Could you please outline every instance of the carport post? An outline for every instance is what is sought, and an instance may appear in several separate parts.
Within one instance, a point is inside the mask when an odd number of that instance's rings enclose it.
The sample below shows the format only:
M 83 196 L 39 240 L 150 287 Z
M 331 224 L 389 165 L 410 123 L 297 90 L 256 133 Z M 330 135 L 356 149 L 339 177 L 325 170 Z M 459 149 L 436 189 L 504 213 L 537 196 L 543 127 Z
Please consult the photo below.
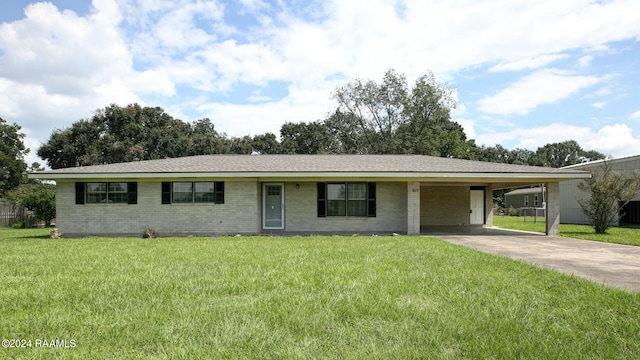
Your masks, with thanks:
M 407 182 L 407 235 L 416 235 L 420 234 L 420 182 Z
M 560 201 L 559 186 L 559 182 L 555 182 L 553 183 L 547 183 L 546 189 L 547 193 L 546 200 L 546 235 L 559 235 L 560 213 Z
M 493 188 L 492 186 L 488 186 L 485 191 L 485 226 L 488 227 L 492 227 L 493 225 L 493 211 L 494 207 L 493 200 Z

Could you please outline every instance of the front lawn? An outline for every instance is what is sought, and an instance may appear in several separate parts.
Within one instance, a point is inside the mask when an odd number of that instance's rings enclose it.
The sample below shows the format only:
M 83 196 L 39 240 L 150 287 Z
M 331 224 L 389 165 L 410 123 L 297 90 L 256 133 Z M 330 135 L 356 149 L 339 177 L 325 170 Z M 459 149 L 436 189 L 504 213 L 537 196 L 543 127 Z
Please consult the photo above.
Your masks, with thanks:
M 593 227 L 587 225 L 565 224 L 560 224 L 560 235 L 566 237 L 589 240 L 614 243 L 640 246 L 640 229 L 636 228 L 614 227 L 609 228 L 606 234 L 595 234 Z M 544 218 L 537 218 L 537 223 L 534 224 L 534 217 L 529 217 L 525 218 L 521 217 L 501 216 L 494 216 L 494 225 L 502 228 L 538 232 L 546 232 L 546 223 Z
M 640 294 L 611 288 L 586 280 L 425 237 L 203 237 L 146 239 L 124 238 L 48 239 L 46 230 L 20 230 L 0 229 L 0 333 L 3 339 L 31 339 L 32 348 L 1 348 L 0 358 L 296 358 L 576 358 L 640 358 Z M 36 339 L 74 340 L 72 348 L 35 348 Z

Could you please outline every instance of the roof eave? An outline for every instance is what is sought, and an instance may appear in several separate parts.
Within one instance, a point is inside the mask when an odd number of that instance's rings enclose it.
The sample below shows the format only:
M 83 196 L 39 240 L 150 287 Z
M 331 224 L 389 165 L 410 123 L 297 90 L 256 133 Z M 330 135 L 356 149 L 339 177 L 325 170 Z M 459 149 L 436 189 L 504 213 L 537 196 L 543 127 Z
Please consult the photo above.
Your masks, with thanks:
M 588 172 L 554 173 L 524 173 L 456 172 L 155 172 L 151 173 L 135 172 L 109 173 L 67 173 L 36 172 L 27 174 L 30 179 L 46 179 L 50 180 L 63 179 L 132 179 L 193 178 L 291 178 L 369 178 L 408 179 L 470 179 L 539 179 L 566 180 L 585 179 L 591 176 Z

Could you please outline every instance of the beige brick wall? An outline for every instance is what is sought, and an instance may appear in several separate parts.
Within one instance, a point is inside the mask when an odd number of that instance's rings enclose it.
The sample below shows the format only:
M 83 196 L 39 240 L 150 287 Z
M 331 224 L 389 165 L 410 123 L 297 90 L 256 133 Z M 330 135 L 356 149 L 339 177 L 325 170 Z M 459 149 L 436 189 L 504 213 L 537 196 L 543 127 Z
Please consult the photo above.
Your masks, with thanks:
M 470 190 L 468 186 L 423 186 L 420 191 L 421 197 L 421 226 L 437 226 L 435 225 L 450 226 L 469 225 L 470 219 L 469 211 L 470 201 Z
M 406 182 L 377 182 L 376 187 L 376 193 L 377 217 L 333 217 L 317 218 L 317 182 L 287 182 L 285 186 L 285 231 L 296 232 L 339 233 L 343 232 L 364 233 L 388 233 L 393 232 L 402 233 L 406 232 L 407 220 L 407 207 Z M 297 183 L 300 187 L 296 188 Z
M 75 205 L 75 182 L 57 182 L 57 226 L 60 232 L 69 236 L 117 234 L 141 236 L 145 228 L 155 229 L 160 236 L 175 234 L 193 234 L 212 235 L 242 233 L 249 234 L 259 233 L 259 214 L 257 201 L 258 195 L 258 186 L 255 181 L 239 182 L 225 181 L 225 204 L 175 204 L 165 205 L 161 204 L 161 182 L 138 182 L 138 203 L 134 205 L 122 204 L 93 204 Z
M 161 182 L 138 182 L 138 203 L 134 205 L 122 204 L 75 204 L 75 182 L 57 182 L 57 228 L 67 236 L 110 235 L 124 235 L 141 236 L 146 227 L 155 230 L 160 236 L 197 234 L 208 235 L 269 233 L 268 229 L 262 232 L 261 205 L 261 183 L 254 181 L 239 182 L 225 181 L 225 204 L 161 204 Z M 372 218 L 338 217 L 317 218 L 317 192 L 316 182 L 286 182 L 285 187 L 285 232 L 332 233 L 352 232 L 357 233 L 371 233 L 406 232 L 407 216 L 407 206 L 406 183 L 396 182 L 392 183 L 382 182 L 377 183 L 377 216 Z

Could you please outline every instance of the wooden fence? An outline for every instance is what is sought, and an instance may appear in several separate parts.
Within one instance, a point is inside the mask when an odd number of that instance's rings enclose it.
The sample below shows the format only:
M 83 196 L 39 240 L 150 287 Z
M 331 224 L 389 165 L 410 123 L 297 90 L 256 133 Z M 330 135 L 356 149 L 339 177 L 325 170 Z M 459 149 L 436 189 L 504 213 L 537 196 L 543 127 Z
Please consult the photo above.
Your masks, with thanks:
M 26 221 L 28 217 L 26 209 L 21 207 L 14 203 L 9 202 L 5 200 L 0 199 L 0 226 L 11 226 L 14 222 L 19 221 Z

